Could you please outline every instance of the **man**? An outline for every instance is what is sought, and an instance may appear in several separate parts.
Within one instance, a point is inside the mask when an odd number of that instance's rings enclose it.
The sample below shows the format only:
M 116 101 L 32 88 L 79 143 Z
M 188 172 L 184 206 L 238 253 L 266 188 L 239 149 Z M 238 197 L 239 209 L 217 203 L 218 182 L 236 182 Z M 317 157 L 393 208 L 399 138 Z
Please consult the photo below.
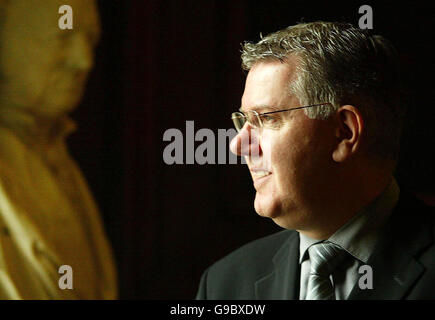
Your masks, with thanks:
M 240 111 L 232 115 L 238 134 L 231 143 L 231 151 L 245 157 L 256 189 L 255 208 L 259 215 L 270 218 L 285 230 L 244 246 L 211 266 L 202 276 L 197 299 L 287 299 L 318 300 L 355 299 L 435 299 L 435 212 L 399 188 L 393 176 L 399 151 L 399 140 L 404 112 L 395 50 L 385 38 L 343 23 L 314 22 L 295 25 L 267 36 L 255 44 L 249 43 L 244 45 L 242 56 L 243 66 L 248 72 Z
M 93 65 L 93 51 L 99 37 L 100 29 L 95 0 L 71 0 L 67 2 L 73 9 L 73 30 L 61 30 L 58 25 L 59 7 L 66 3 L 59 0 L 0 0 L 0 160 L 0 299 L 113 299 L 117 297 L 116 274 L 111 250 L 96 206 L 82 173 L 68 152 L 65 139 L 76 127 L 68 115 L 80 101 L 88 74 Z

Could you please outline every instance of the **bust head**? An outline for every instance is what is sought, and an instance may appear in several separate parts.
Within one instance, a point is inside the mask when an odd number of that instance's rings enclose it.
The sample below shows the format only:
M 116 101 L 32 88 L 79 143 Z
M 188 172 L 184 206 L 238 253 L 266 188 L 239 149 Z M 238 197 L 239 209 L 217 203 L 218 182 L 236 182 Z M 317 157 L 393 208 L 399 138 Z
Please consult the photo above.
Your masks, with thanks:
M 37 115 L 47 117 L 57 117 L 70 111 L 77 105 L 81 98 L 88 74 L 93 65 L 94 48 L 99 38 L 100 29 L 97 8 L 94 0 L 71 0 L 67 2 L 73 8 L 73 29 L 60 30 L 58 23 L 60 17 L 59 8 L 65 2 L 60 0 L 0 0 L 0 13 L 1 17 L 0 42 L 0 106 L 23 109 Z

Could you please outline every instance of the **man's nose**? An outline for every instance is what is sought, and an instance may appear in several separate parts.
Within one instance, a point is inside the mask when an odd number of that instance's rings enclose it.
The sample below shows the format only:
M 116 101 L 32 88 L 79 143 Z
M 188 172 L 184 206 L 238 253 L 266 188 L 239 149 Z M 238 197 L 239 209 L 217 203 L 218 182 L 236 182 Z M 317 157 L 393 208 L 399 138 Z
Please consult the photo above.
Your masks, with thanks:
M 258 129 L 251 127 L 247 122 L 242 129 L 232 140 L 230 144 L 230 148 L 231 152 L 239 156 L 257 156 L 261 155 L 261 149 L 259 141 Z

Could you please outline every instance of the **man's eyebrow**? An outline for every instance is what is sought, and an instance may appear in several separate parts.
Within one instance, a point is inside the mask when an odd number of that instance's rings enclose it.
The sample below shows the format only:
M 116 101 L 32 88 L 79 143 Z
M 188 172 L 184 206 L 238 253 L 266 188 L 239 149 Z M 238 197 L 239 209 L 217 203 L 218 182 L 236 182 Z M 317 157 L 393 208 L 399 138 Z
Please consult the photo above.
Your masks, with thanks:
M 257 113 L 261 113 L 271 111 L 275 111 L 279 110 L 279 108 L 278 106 L 268 105 L 255 105 L 257 106 L 248 107 L 248 110 L 243 110 L 243 107 L 239 108 L 239 111 L 243 112 L 250 111 L 256 111 Z

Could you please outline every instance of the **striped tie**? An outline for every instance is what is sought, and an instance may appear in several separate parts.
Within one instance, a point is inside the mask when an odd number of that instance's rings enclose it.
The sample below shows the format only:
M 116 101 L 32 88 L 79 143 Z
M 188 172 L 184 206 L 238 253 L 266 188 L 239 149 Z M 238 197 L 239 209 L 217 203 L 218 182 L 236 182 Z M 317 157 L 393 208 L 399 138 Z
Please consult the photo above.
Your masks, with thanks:
M 336 266 L 342 261 L 345 256 L 345 251 L 335 244 L 327 242 L 323 242 L 311 246 L 308 251 L 309 253 L 311 268 L 309 276 L 306 300 L 335 300 L 335 295 L 334 288 L 330 279 L 330 276 Z

